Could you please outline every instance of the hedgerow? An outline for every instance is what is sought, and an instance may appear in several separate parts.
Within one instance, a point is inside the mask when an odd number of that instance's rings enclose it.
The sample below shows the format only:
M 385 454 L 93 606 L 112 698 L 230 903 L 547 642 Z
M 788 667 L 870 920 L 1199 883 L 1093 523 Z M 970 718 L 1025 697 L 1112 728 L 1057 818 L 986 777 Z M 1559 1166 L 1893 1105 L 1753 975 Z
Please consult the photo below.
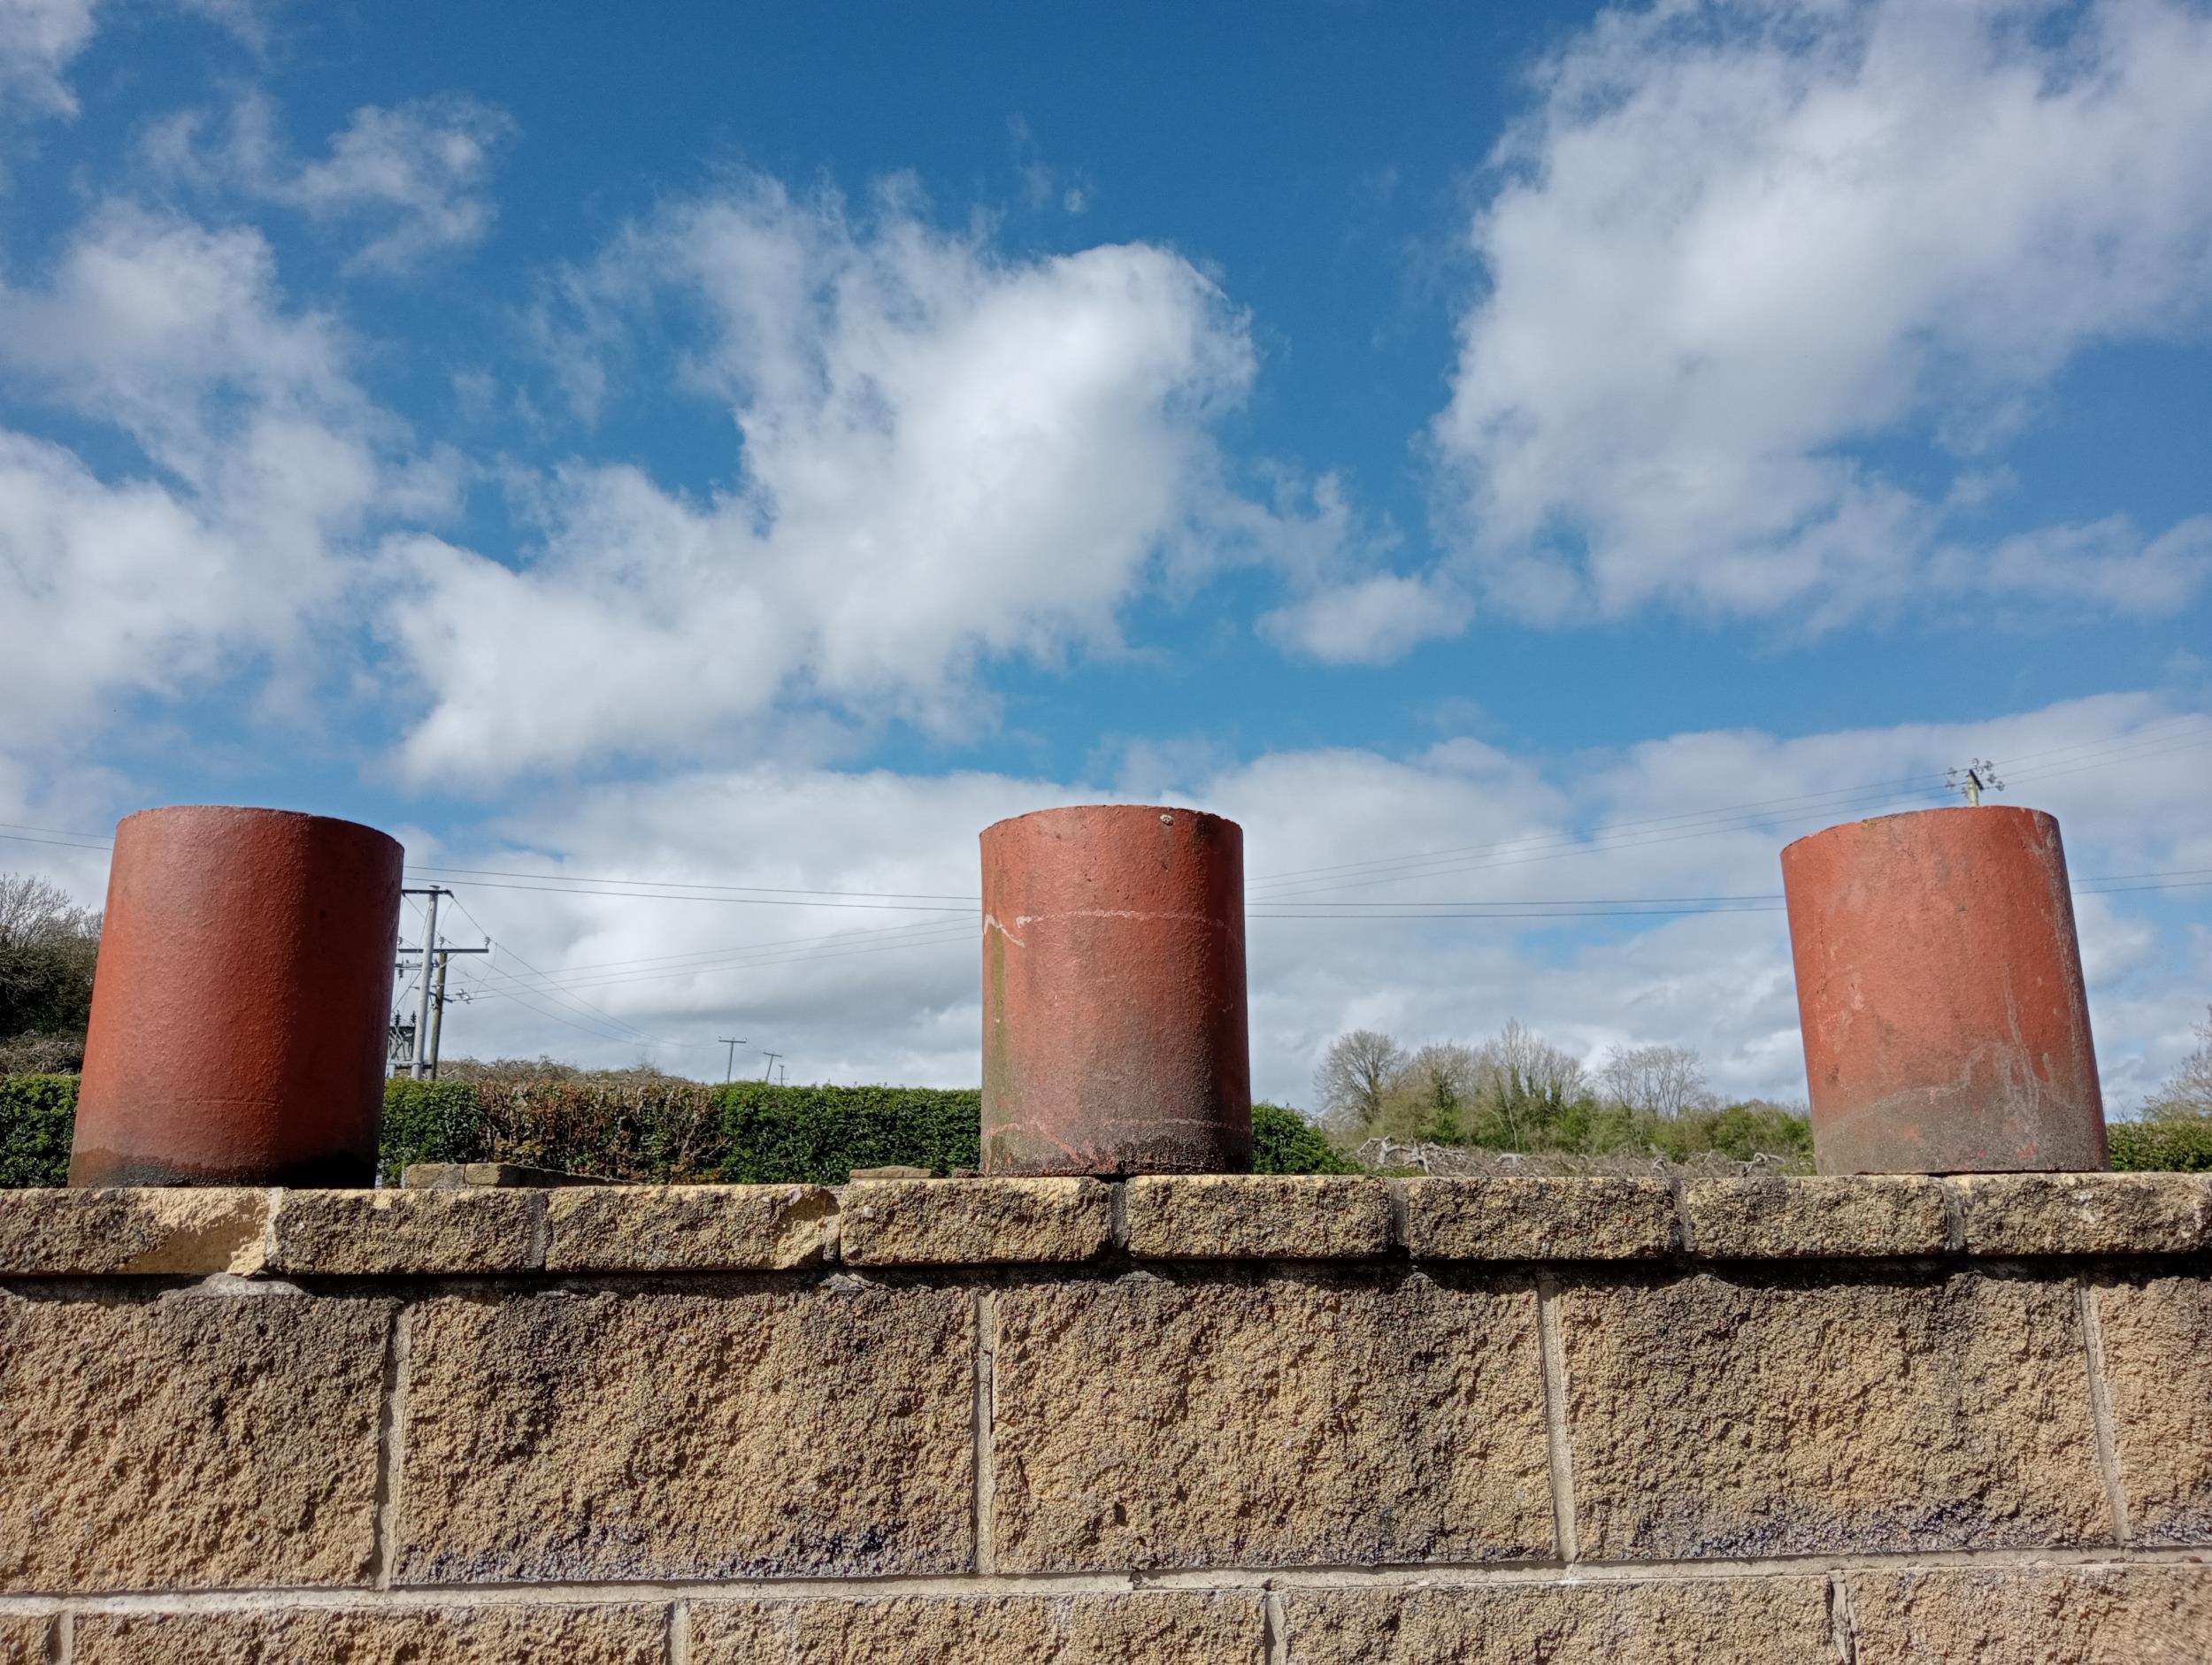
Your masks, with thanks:
M 639 1183 L 682 1182 L 843 1184 L 855 1168 L 910 1164 L 941 1175 L 979 1166 L 979 1093 L 975 1091 L 871 1086 L 780 1086 L 755 1082 L 714 1086 L 669 1077 L 624 1075 L 552 1080 L 393 1081 L 387 1085 L 380 1163 L 388 1184 L 415 1162 L 505 1161 Z M 65 1074 L 0 1076 L 0 1188 L 65 1185 L 78 1078 Z M 1254 1106 L 1255 1170 L 1264 1173 L 1343 1173 L 1362 1170 L 1294 1109 L 1266 1103 Z M 2115 1122 L 2108 1130 L 2115 1170 L 2212 1171 L 2212 1121 Z M 1708 1114 L 1668 1155 L 1680 1160 L 1798 1146 L 1801 1121 L 1755 1106 Z
M 77 1086 L 74 1076 L 38 1074 L 0 1077 L 0 1188 L 59 1186 L 66 1184 Z
M 2212 1119 L 2193 1119 L 2117 1123 L 2108 1125 L 2112 1167 L 2118 1171 L 2212 1171 Z
M 1294 1109 L 1266 1102 L 1253 1105 L 1254 1172 L 1275 1174 L 1350 1174 L 1365 1171 L 1361 1162 L 1334 1147 L 1322 1132 Z

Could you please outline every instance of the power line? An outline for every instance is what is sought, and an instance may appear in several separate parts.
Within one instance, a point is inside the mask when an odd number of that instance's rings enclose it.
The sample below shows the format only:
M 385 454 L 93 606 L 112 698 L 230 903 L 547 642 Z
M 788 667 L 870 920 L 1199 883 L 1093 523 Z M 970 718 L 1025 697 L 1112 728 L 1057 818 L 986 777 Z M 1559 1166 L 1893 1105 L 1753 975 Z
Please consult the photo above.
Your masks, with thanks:
M 826 900 L 810 901 L 773 896 L 716 894 L 701 889 L 680 892 L 588 887 L 478 879 L 471 881 L 476 888 L 541 892 L 550 894 L 635 900 L 732 903 L 765 906 L 958 914 L 971 913 L 980 898 L 965 898 L 962 906 L 865 901 Z M 411 872 L 434 871 L 409 869 Z M 834 893 L 818 893 L 827 897 Z
M 802 954 L 752 956 L 705 965 L 687 966 L 670 971 L 641 972 L 581 979 L 568 984 L 549 980 L 548 986 L 568 988 L 597 988 L 628 983 L 657 981 L 713 972 L 757 969 L 763 967 L 893 951 L 903 948 L 972 944 L 977 940 L 974 926 L 936 927 L 938 934 L 845 949 L 821 949 Z M 496 998 L 503 991 L 494 988 L 486 998 Z
M 1779 819 L 1802 819 L 1811 805 L 1841 808 L 1873 794 L 1932 795 L 1942 788 L 1944 776 L 1930 774 L 1606 824 L 1586 836 L 1565 832 L 1531 834 L 1521 839 L 1272 873 L 1254 879 L 1255 889 L 1275 890 L 1288 881 L 1348 873 L 1421 870 L 1463 871 L 1469 866 L 1509 863 L 1462 863 L 1451 858 L 1533 849 L 1526 859 L 1549 859 L 1552 848 L 1591 854 L 1756 825 Z M 919 907 L 924 902 L 973 905 L 979 898 L 964 894 L 729 885 L 712 881 L 577 877 L 526 870 L 410 866 L 410 873 L 468 877 L 483 887 L 649 900 L 735 902 L 757 905 L 864 908 L 897 911 L 958 913 L 964 906 Z M 2212 726 L 2201 734 L 2170 739 L 2173 729 L 2207 723 L 2203 713 L 2184 713 L 2141 726 L 2123 738 L 2103 737 L 2013 756 L 2007 763 L 2018 779 L 2053 779 L 2116 763 L 2162 756 L 2212 742 Z M 69 848 L 111 848 L 111 841 L 98 834 L 18 824 L 0 824 L 0 838 L 28 833 L 21 841 L 61 843 Z M 2057 769 L 2021 771 L 2021 765 L 2102 748 L 2107 755 Z M 1620 840 L 1619 833 L 1703 822 L 1721 824 L 1652 839 Z M 1281 893 L 1284 901 L 1359 886 L 1373 880 Z
M 681 889 L 688 891 L 743 893 L 769 896 L 856 898 L 884 901 L 895 900 L 972 902 L 979 899 L 972 895 L 929 893 L 862 891 L 847 889 L 730 885 L 691 880 L 673 881 L 569 875 L 565 873 L 409 865 L 409 872 L 465 877 L 545 880 L 566 884 L 623 886 L 645 889 Z

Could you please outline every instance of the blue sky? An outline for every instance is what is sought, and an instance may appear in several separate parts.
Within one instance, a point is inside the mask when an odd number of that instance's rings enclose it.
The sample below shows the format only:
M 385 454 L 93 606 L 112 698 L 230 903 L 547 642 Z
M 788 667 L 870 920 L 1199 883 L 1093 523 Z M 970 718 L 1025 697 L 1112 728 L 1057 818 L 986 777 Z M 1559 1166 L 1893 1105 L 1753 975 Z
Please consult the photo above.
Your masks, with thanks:
M 2212 984 L 2211 795 L 2212 13 L 2196 1 L 1523 7 L 532 7 L 526 27 L 483 9 L 202 0 L 0 0 L 0 822 L 94 832 L 148 802 L 229 800 L 318 809 L 392 828 L 424 866 L 660 881 L 688 901 L 456 882 L 470 922 L 501 943 L 454 1043 L 711 1072 L 732 1026 L 789 1055 L 795 1078 L 972 1079 L 976 1017 L 971 949 L 941 915 L 704 901 L 701 885 L 967 894 L 979 826 L 1020 809 L 1108 795 L 1194 800 L 1244 819 L 1256 876 L 1399 860 L 1269 892 L 1403 903 L 1769 894 L 1783 841 L 1853 812 L 1939 801 L 1946 766 L 1989 755 L 2064 822 L 2077 876 L 2177 875 L 2079 901 L 2108 1093 L 2124 1109 L 2186 1051 Z M 1778 913 L 1254 923 L 1255 1074 L 1261 1090 L 1296 1098 L 1328 1037 L 1354 1023 L 1471 1040 L 1517 1014 L 1594 1062 L 1612 1045 L 1686 1041 L 1728 1091 L 1802 1093 Z M 100 854 L 23 835 L 0 857 L 98 895 Z

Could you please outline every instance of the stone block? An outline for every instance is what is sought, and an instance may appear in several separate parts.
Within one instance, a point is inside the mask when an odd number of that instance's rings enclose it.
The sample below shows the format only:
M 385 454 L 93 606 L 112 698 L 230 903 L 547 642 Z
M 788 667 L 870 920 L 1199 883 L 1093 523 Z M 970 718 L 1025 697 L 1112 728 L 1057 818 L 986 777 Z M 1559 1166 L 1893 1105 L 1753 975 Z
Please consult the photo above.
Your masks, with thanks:
M 2132 1534 L 2139 1544 L 2191 1546 L 2212 1545 L 2212 1282 L 2200 1275 L 2126 1278 L 2103 1282 L 2095 1292 L 2115 1446 Z
M 558 1187 L 611 1185 L 620 1182 L 604 1177 L 497 1162 L 416 1163 L 407 1165 L 402 1171 L 401 1186 L 411 1189 L 452 1189 L 480 1187 L 550 1189 Z
M 1393 1242 L 1392 1205 L 1386 1181 L 1352 1176 L 1141 1176 L 1125 1182 L 1125 1209 L 1129 1250 L 1138 1256 L 1167 1259 L 1319 1259 L 1370 1257 L 1386 1254 Z
M 0 1616 L 0 1665 L 44 1665 L 50 1657 L 48 1640 L 54 1622 L 45 1617 Z
M 1669 1559 L 2070 1546 L 2108 1541 L 2109 1511 L 2095 1462 L 2084 1338 L 2070 1284 L 1964 1275 L 1926 1280 L 1861 1273 L 1848 1282 L 1776 1273 L 1577 1283 L 1558 1297 L 1580 1546 L 1590 1558 Z
M 2133 1566 L 2097 1569 L 1945 1569 L 1886 1574 L 1863 1569 L 1846 1575 L 1856 1659 L 1870 1665 L 2200 1665 L 2212 1657 L 2212 1568 Z
M 148 1274 L 252 1274 L 262 1267 L 273 1193 L 255 1188 L 154 1188 L 0 1190 L 0 1276 L 96 1276 Z
M 554 1271 L 774 1270 L 818 1264 L 824 1258 L 838 1208 L 834 1193 L 816 1185 L 676 1185 L 570 1189 L 549 1193 L 546 1269 Z
M 306 1665 L 310 1661 L 406 1661 L 408 1665 L 511 1665 L 517 1661 L 563 1665 L 662 1665 L 666 1656 L 667 1606 L 638 1604 L 614 1606 L 530 1605 L 421 1608 L 302 1608 L 81 1616 L 76 1622 L 75 1665 Z
M 1415 1273 L 1376 1278 L 1167 1280 L 1142 1274 L 1111 1282 L 1040 1285 L 997 1294 L 994 1411 L 995 1553 L 1000 1571 L 1471 1561 L 1551 1554 L 1553 1535 L 1534 1293 L 1525 1286 L 1449 1287 Z
M 1405 1180 L 1407 1247 L 1416 1258 L 1520 1261 L 1604 1260 L 1659 1256 L 1670 1253 L 1674 1242 L 1674 1206 L 1671 1186 L 1658 1178 L 1602 1177 L 1499 1177 L 1417 1178 Z
M 962 1571 L 972 1565 L 974 1295 L 969 1292 L 830 1285 L 787 1288 L 751 1284 L 700 1294 L 536 1293 L 493 1303 L 457 1298 L 427 1301 L 413 1316 L 397 1562 L 403 1583 L 911 1574 Z
M 536 1270 L 543 1193 L 497 1189 L 384 1190 L 287 1190 L 280 1195 L 267 1270 L 282 1275 L 471 1275 Z
M 1249 1593 L 1154 1592 L 1055 1596 L 1000 1596 L 695 1604 L 691 1610 L 693 1665 L 1227 1665 L 1259 1661 L 1263 1633 L 1261 1596 Z
M 2212 1175 L 2177 1173 L 2019 1174 L 1962 1176 L 1950 1180 L 1963 1214 L 1966 1252 L 1978 1255 L 2129 1255 L 2192 1252 L 2212 1242 Z
M 1815 1576 L 1601 1584 L 1517 1583 L 1468 1588 L 1293 1592 L 1286 1597 L 1288 1665 L 1465 1665 L 1530 1661 L 1550 1665 L 1835 1665 L 1826 1578 Z
M 1946 1251 L 1948 1210 L 1942 1181 L 1922 1176 L 1755 1177 L 1691 1180 L 1683 1190 L 1688 1251 L 1708 1259 L 1762 1259 L 1933 1256 Z
M 393 1304 L 384 1301 L 188 1292 L 139 1302 L 0 1299 L 0 1590 L 58 1592 L 350 1584 L 365 1577 L 372 1554 L 380 1398 Z
M 846 1191 L 840 1220 L 840 1258 L 854 1265 L 946 1265 L 1071 1262 L 1089 1259 L 1103 1252 L 1110 1238 L 1111 1192 L 1104 1183 L 1087 1177 L 869 1182 Z

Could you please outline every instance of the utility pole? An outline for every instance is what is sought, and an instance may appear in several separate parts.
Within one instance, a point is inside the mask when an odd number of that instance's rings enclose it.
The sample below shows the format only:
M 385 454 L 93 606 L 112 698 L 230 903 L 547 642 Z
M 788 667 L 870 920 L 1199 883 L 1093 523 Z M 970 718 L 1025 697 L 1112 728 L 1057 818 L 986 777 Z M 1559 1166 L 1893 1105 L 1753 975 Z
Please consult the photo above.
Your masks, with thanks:
M 442 950 L 438 953 L 428 1047 L 427 1077 L 433 1080 L 437 1079 L 443 1010 L 447 997 L 447 983 L 449 953 Z
M 420 994 L 416 1032 L 417 1040 L 411 1063 L 411 1078 L 419 1079 L 425 1077 L 426 1039 L 430 1032 L 430 1016 L 433 1003 L 431 956 L 436 946 L 438 906 L 441 896 L 448 893 L 434 886 L 423 893 L 427 899 L 422 951 L 424 955 L 420 982 Z
M 721 1044 L 725 1044 L 728 1050 L 726 1064 L 726 1084 L 733 1079 L 733 1068 L 734 1048 L 737 1044 L 745 1044 L 745 1038 L 718 1038 Z
M 436 936 L 439 898 L 453 894 L 448 889 L 436 886 L 403 889 L 403 895 L 420 895 L 428 899 L 422 948 L 399 950 L 403 955 L 423 955 L 418 1013 L 410 1049 L 410 1078 L 435 1079 L 449 956 L 456 954 L 490 954 L 490 944 L 476 948 L 442 948 Z
M 1993 763 L 1975 757 L 1963 769 L 1955 768 L 1947 771 L 1947 781 L 1952 789 L 1962 791 L 1969 807 L 1979 807 L 1983 791 L 2003 790 L 2004 783 L 1997 777 Z
M 763 1082 L 767 1083 L 772 1075 L 777 1061 L 785 1055 L 775 1052 L 765 1052 L 764 1055 L 767 1061 L 767 1064 L 764 1070 Z

